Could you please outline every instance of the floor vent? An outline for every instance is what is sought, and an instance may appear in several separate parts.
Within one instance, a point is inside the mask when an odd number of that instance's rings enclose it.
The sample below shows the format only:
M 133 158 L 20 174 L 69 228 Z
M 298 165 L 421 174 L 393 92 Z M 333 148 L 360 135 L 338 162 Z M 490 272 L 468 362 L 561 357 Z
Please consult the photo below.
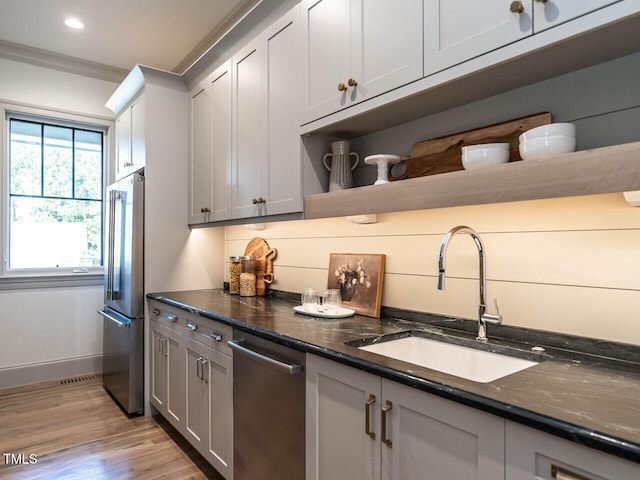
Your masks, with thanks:
M 98 379 L 99 378 L 95 375 L 87 375 L 83 376 L 70 378 L 59 380 L 60 385 L 64 385 L 75 384 L 83 382 L 94 381 Z

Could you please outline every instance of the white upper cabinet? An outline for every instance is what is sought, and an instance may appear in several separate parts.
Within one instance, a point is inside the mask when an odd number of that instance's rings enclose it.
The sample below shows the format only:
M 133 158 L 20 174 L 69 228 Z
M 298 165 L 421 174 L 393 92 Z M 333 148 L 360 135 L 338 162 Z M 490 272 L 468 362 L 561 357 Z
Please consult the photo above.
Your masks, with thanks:
M 300 100 L 299 89 L 291 88 L 291 83 L 296 81 L 300 74 L 299 8 L 296 7 L 264 31 L 262 45 L 264 45 L 262 94 L 263 104 L 263 117 L 265 136 L 264 156 L 263 160 L 266 180 L 263 209 L 263 214 L 274 215 L 302 211 L 301 143 L 299 134 L 300 114 Z
M 188 223 L 192 224 L 302 212 L 301 142 L 299 133 L 300 117 L 300 89 L 291 86 L 299 76 L 300 62 L 299 23 L 299 7 L 296 6 L 269 27 L 192 90 L 190 98 L 191 120 L 190 187 Z
M 264 138 L 262 124 L 262 74 L 261 70 L 263 53 L 256 40 L 239 52 L 233 59 L 233 112 L 234 116 L 233 125 L 233 139 L 232 208 L 234 218 L 252 217 L 258 214 L 258 209 L 262 203 L 263 182 L 265 177 L 262 167 Z
M 534 32 L 537 33 L 546 29 L 609 5 L 619 2 L 620 0 L 587 0 L 573 1 L 551 0 L 534 0 Z
M 453 2 L 445 0 L 424 0 L 424 57 L 425 75 L 432 74 L 533 34 L 532 0 L 517 1 L 503 0 L 489 0 L 480 2 L 475 0 L 460 0 Z
M 190 92 L 190 128 L 189 211 L 188 220 L 190 224 L 228 219 L 231 215 L 230 202 L 231 168 L 231 117 L 232 99 L 231 62 L 226 62 Z
M 116 146 L 117 158 L 115 175 L 116 179 L 120 179 L 145 166 L 145 104 L 143 96 L 130 106 L 123 110 L 116 122 Z
M 303 13 L 304 73 L 302 115 L 304 124 L 418 79 L 422 77 L 422 0 L 403 0 L 402 5 L 384 0 L 305 0 L 302 4 Z
M 299 76 L 300 61 L 299 28 L 299 7 L 296 6 L 266 29 L 258 38 L 233 57 L 234 141 L 232 188 L 233 218 L 244 218 L 302 212 L 301 143 L 299 133 L 300 116 L 299 89 L 292 85 Z

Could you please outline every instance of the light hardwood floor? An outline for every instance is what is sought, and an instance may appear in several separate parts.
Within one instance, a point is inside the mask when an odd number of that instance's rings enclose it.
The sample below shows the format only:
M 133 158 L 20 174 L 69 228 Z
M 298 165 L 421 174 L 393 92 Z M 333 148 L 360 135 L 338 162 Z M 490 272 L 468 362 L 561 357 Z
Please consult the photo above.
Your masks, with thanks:
M 34 386 L 0 390 L 0 480 L 27 480 L 150 479 L 211 479 L 222 480 L 215 470 L 206 463 L 167 422 L 160 418 L 128 417 L 102 388 L 100 377 L 86 377 L 80 381 L 63 384 L 55 382 Z

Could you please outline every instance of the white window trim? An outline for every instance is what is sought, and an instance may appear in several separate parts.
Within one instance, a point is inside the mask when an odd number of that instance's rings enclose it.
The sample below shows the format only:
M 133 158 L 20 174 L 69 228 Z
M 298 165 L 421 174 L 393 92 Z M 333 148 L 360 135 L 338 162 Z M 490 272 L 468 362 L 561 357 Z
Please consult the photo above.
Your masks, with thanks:
M 9 102 L 0 102 L 0 125 L 2 132 L 0 139 L 0 159 L 2 166 L 2 194 L 0 198 L 1 221 L 0 226 L 0 250 L 2 254 L 2 260 L 0 270 L 0 290 L 9 290 L 14 289 L 83 286 L 101 285 L 103 281 L 103 267 L 43 269 L 26 269 L 12 270 L 8 269 L 9 235 L 7 224 L 9 217 L 9 126 L 8 117 L 19 119 L 31 120 L 39 122 L 48 121 L 63 125 L 68 121 L 70 126 L 76 126 L 80 123 L 104 131 L 104 139 L 103 191 L 107 187 L 111 178 L 109 167 L 112 163 L 113 142 L 111 134 L 114 130 L 114 121 L 107 118 L 17 104 Z

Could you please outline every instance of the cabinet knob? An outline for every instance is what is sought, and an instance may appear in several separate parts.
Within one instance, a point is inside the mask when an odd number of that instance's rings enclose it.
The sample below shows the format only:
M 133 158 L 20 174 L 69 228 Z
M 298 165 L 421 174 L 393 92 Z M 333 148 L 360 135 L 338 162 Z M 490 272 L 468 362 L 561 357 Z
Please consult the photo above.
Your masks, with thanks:
M 348 86 L 353 87 L 357 86 L 357 81 L 353 78 L 349 78 L 348 82 Z
M 202 207 L 200 211 L 202 212 L 200 213 L 209 213 L 211 210 L 210 209 L 206 207 Z
M 345 84 L 343 83 L 339 83 L 338 86 L 338 91 L 342 92 L 347 90 L 347 88 Z
M 258 204 L 262 204 L 266 203 L 266 200 L 261 197 L 257 197 L 259 198 L 254 198 L 253 197 L 252 202 L 254 205 Z
M 513 1 L 510 6 L 510 10 L 511 12 L 520 14 L 524 11 L 524 7 L 522 1 L 516 0 L 518 1 Z

